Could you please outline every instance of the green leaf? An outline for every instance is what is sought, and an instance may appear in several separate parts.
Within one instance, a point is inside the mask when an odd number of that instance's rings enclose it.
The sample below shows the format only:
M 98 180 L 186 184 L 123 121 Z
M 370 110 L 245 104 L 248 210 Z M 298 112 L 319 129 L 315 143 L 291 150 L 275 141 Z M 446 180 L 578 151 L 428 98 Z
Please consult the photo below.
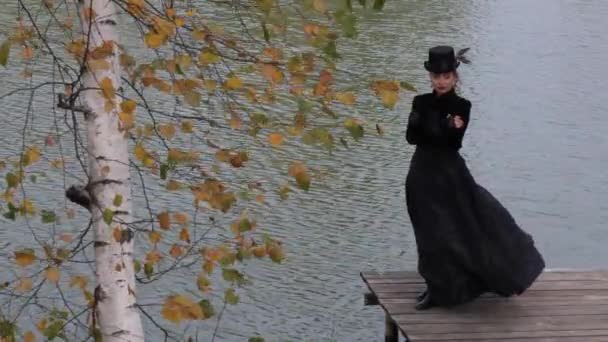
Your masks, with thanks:
M 141 271 L 141 264 L 138 260 L 134 260 L 134 269 L 135 273 L 137 273 Z
M 7 65 L 10 52 L 10 42 L 8 39 L 1 45 L 0 46 L 0 65 L 6 66 Z
M 202 299 L 202 300 L 198 302 L 198 303 L 202 310 L 206 318 L 207 317 L 212 317 L 215 313 L 214 307 L 210 301 L 206 299 Z
M 54 320 L 46 327 L 42 333 L 46 337 L 51 341 L 57 337 L 61 338 L 65 340 L 65 337 L 62 331 L 63 331 L 64 326 L 65 322 L 64 320 Z
M 344 137 L 340 137 L 340 141 L 342 145 L 346 148 L 348 148 L 348 144 L 345 138 L 344 140 Z
M 243 274 L 238 271 L 238 270 L 230 268 L 224 268 L 222 271 L 222 275 L 224 280 L 228 282 L 235 283 L 239 285 L 244 284 L 246 281 Z
M 16 212 L 14 211 L 10 211 L 8 212 L 3 214 L 3 218 L 4 216 L 7 219 L 11 219 L 9 220 L 15 221 L 16 219 Z
M 144 266 L 144 272 L 149 280 L 150 278 L 154 272 L 154 270 L 153 265 L 149 264 L 150 263 L 145 263 Z
M 345 7 L 351 12 L 353 11 L 352 2 L 351 0 L 345 0 Z
M 16 330 L 14 324 L 9 321 L 3 320 L 1 321 L 0 322 L 0 337 L 4 338 L 3 339 L 2 338 L 3 342 L 5 337 L 7 341 L 15 341 L 15 334 Z
M 258 5 L 266 14 L 270 13 L 274 3 L 274 0 L 257 0 Z
M 123 198 L 121 194 L 116 194 L 114 199 L 113 201 L 113 205 L 117 207 L 118 207 L 122 204 Z
M 256 336 L 254 337 L 250 337 L 248 340 L 248 342 L 265 342 L 265 339 L 262 337 Z
M 400 87 L 406 90 L 414 92 L 417 92 L 417 89 L 411 84 L 405 81 L 401 81 L 400 83 Z
M 6 181 L 9 188 L 11 188 L 15 187 L 19 184 L 20 180 L 18 176 L 13 173 L 10 172 L 5 175 L 5 177 Z
M 354 38 L 358 35 L 356 28 L 356 17 L 353 13 L 348 13 L 344 10 L 339 10 L 335 12 L 335 17 L 336 21 L 341 27 L 343 31 L 345 36 L 349 38 Z
M 199 107 L 202 99 L 201 94 L 196 91 L 187 91 L 184 95 L 184 99 L 187 104 L 193 107 Z
M 373 9 L 376 10 L 382 10 L 384 6 L 385 2 L 385 0 L 375 0 L 374 2 Z
M 54 223 L 56 220 L 56 215 L 53 211 L 43 210 L 41 212 L 42 223 Z
M 234 289 L 232 288 L 230 288 L 225 291 L 225 295 L 224 299 L 228 304 L 235 305 L 237 304 L 239 300 L 239 296 L 237 295 L 236 294 Z
M 251 221 L 249 219 L 245 218 L 239 221 L 239 232 L 244 232 L 249 231 L 252 229 L 253 225 Z
M 106 224 L 109 225 L 111 224 L 113 219 L 114 213 L 111 209 L 107 208 L 106 208 L 103 213 L 103 219 Z
M 160 167 L 160 177 L 163 181 L 164 180 L 168 177 L 167 176 L 169 170 L 169 166 L 167 164 L 163 163 Z
M 260 113 L 255 113 L 253 114 L 252 114 L 250 120 L 251 118 L 252 123 L 254 123 L 261 126 L 265 126 L 269 121 L 268 117 L 264 114 Z
M 356 140 L 363 137 L 364 135 L 364 127 L 355 120 L 351 119 L 347 119 L 344 124 L 345 128 L 349 131 L 352 137 Z
M 220 265 L 224 267 L 230 266 L 234 264 L 236 260 L 236 254 L 234 253 L 230 253 L 226 255 L 219 260 Z
M 263 34 L 265 41 L 268 42 L 270 41 L 270 34 L 268 30 L 265 22 L 262 22 L 262 26 Z
M 32 183 L 36 183 L 37 181 L 37 177 L 36 175 L 32 175 L 30 176 L 30 180 Z
M 359 4 L 365 8 L 366 6 L 366 0 L 358 0 Z
M 337 51 L 337 46 L 335 41 L 333 39 L 331 42 L 330 40 L 324 48 L 323 47 L 323 52 L 329 57 L 333 59 L 340 59 L 341 57 L 339 53 Z

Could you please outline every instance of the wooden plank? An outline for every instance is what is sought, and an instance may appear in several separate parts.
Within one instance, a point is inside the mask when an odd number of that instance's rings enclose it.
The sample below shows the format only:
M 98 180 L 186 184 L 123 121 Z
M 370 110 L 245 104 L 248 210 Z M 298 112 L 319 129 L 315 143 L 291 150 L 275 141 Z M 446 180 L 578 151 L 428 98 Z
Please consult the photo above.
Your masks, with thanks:
M 479 305 L 466 307 L 467 308 L 460 307 L 450 310 L 439 308 L 422 312 L 416 310 L 413 304 L 388 304 L 384 306 L 392 316 L 411 315 L 407 320 L 416 321 L 439 322 L 445 321 L 453 322 L 457 322 L 461 320 L 483 320 L 500 319 L 504 317 L 524 317 L 545 316 L 549 315 L 554 316 L 587 315 L 608 315 L 608 304 L 600 305 L 557 305 L 547 302 L 545 306 L 537 306 L 515 307 L 487 305 L 483 306 Z
M 536 291 L 592 291 L 608 293 L 608 281 L 604 282 L 591 281 L 589 282 L 559 282 L 555 282 L 534 284 L 531 288 L 527 289 L 525 293 Z M 399 292 L 419 292 L 425 289 L 425 285 L 421 284 L 373 284 L 374 291 L 378 293 Z
M 453 333 L 447 334 L 425 333 L 411 333 L 407 335 L 412 342 L 427 341 L 492 341 L 511 342 L 512 339 L 521 339 L 525 341 L 530 341 L 537 342 L 536 339 L 555 339 L 555 341 L 561 342 L 565 339 L 573 339 L 577 342 L 576 338 L 583 340 L 583 338 L 593 338 L 592 342 L 602 342 L 606 341 L 605 337 L 608 337 L 608 329 L 599 329 L 595 330 L 571 330 L 549 331 L 525 332 L 516 332 L 506 333 L 502 332 L 482 333 Z
M 596 330 L 608 328 L 608 317 L 589 316 L 549 317 L 526 317 L 506 318 L 499 321 L 477 322 L 473 322 L 469 324 L 459 323 L 442 323 L 438 322 L 430 323 L 417 323 L 413 324 L 403 319 L 397 319 L 395 320 L 399 325 L 407 328 L 408 335 L 415 333 L 422 333 L 431 331 L 434 333 L 462 333 L 525 332 L 571 330 Z
M 415 272 L 362 272 L 361 276 L 386 313 L 397 323 L 399 330 L 413 342 L 424 341 L 442 341 L 535 342 L 608 342 L 608 271 L 579 272 L 567 271 L 547 271 L 541 274 L 537 280 L 524 294 L 507 298 L 491 294 L 485 294 L 473 302 L 452 308 L 434 308 L 430 310 L 420 311 L 415 310 L 416 295 L 425 289 L 425 281 Z
M 520 297 L 508 298 L 500 298 L 480 297 L 471 303 L 460 306 L 465 307 L 469 305 L 476 305 L 487 306 L 491 304 L 494 305 L 505 305 L 516 302 L 518 306 L 541 307 L 559 305 L 568 305 L 573 306 L 582 305 L 604 304 L 608 303 L 608 295 L 604 296 L 567 296 L 561 297 L 557 296 L 547 297 L 529 297 L 524 299 Z M 386 305 L 395 304 L 416 304 L 416 298 L 410 293 L 391 293 L 382 297 L 382 304 Z
M 536 282 L 555 281 L 583 281 L 587 280 L 604 281 L 608 281 L 608 271 L 581 272 L 577 271 L 545 271 L 539 275 Z M 393 271 L 389 272 L 362 272 L 361 276 L 371 283 L 383 282 L 387 280 L 400 281 L 419 282 L 423 283 L 424 279 L 416 272 L 410 271 Z

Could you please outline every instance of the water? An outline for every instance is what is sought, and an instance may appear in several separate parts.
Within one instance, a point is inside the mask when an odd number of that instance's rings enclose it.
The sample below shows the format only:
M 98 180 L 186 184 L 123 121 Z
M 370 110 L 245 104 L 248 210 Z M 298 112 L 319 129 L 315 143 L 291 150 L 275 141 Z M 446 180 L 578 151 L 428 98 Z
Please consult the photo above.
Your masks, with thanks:
M 462 1 L 389 1 L 382 15 L 367 13 L 360 22 L 360 38 L 345 54 L 349 63 L 340 66 L 351 71 L 354 82 L 362 82 L 365 75 L 393 75 L 396 79 L 412 81 L 423 92 L 429 85 L 422 63 L 430 46 L 444 43 L 471 48 L 468 54 L 473 64 L 460 67 L 462 94 L 473 102 L 472 119 L 462 152 L 476 178 L 509 208 L 521 226 L 533 235 L 549 267 L 607 267 L 608 175 L 608 137 L 608 117 L 603 99 L 608 77 L 605 59 L 608 49 L 607 29 L 608 3 L 599 1 L 566 0 Z M 404 132 L 411 95 L 401 101 L 394 111 L 368 115 L 374 120 L 386 123 L 385 138 L 370 137 L 334 158 L 325 158 L 314 164 L 331 172 L 333 179 L 305 194 L 296 195 L 264 217 L 263 229 L 284 240 L 289 257 L 283 266 L 255 262 L 248 269 L 255 283 L 241 292 L 242 303 L 227 310 L 221 323 L 217 341 L 241 341 L 258 332 L 269 341 L 377 341 L 383 337 L 382 311 L 377 307 L 364 307 L 361 299 L 365 289 L 358 273 L 363 270 L 416 269 L 415 246 L 404 202 L 404 181 L 412 148 L 405 143 Z M 17 120 L 25 111 L 26 97 L 0 100 L 2 116 Z M 16 149 L 8 143 L 20 137 L 19 130 L 10 125 L 0 127 L 4 152 Z M 2 220 L 1 239 L 9 242 L 28 235 Z M 153 299 L 166 283 L 144 289 L 142 300 Z M 13 17 L 0 14 L 0 25 L 6 25 Z M 49 189 L 62 184 L 56 180 L 47 180 Z M 211 334 L 201 332 L 201 340 L 208 340 Z M 0 69 L 0 77 L 7 77 L 7 71 Z

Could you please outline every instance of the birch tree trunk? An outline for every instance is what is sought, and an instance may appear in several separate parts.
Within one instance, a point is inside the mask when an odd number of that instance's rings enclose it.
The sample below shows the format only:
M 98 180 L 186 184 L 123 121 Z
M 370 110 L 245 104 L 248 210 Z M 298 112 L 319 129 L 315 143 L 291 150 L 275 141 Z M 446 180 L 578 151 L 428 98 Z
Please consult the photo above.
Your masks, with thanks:
M 89 182 L 87 190 L 91 200 L 90 208 L 93 220 L 96 275 L 97 286 L 95 290 L 95 320 L 104 342 L 144 341 L 144 336 L 139 312 L 136 306 L 132 231 L 125 225 L 131 221 L 131 187 L 129 169 L 128 143 L 118 116 L 121 100 L 113 91 L 119 87 L 121 70 L 118 53 L 119 38 L 116 28 L 118 20 L 112 0 L 78 0 L 85 43 L 88 47 L 87 67 L 83 77 L 83 84 L 86 90 L 81 94 L 86 110 Z M 90 54 L 104 44 L 112 46 L 112 53 Z

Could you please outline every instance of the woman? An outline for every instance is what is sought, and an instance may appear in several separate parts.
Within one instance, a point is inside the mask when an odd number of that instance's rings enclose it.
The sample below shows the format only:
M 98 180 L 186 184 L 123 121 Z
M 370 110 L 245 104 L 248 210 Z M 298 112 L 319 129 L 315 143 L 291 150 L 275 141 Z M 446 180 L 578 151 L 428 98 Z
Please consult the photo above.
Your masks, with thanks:
M 520 229 L 508 211 L 485 189 L 476 183 L 459 152 L 470 118 L 471 103 L 454 92 L 458 79 L 457 68 L 460 63 L 455 56 L 453 48 L 448 46 L 437 46 L 429 50 L 429 59 L 423 64 L 430 73 L 433 92 L 414 97 L 407 128 L 406 136 L 408 143 L 416 146 L 406 181 L 406 200 L 416 239 L 419 259 L 418 270 L 427 285 L 427 290 L 418 296 L 417 309 L 421 310 L 436 306 L 452 306 L 471 301 L 483 293 L 492 292 L 505 296 L 520 294 L 530 286 L 545 267 L 544 260 L 535 247 L 532 237 Z

